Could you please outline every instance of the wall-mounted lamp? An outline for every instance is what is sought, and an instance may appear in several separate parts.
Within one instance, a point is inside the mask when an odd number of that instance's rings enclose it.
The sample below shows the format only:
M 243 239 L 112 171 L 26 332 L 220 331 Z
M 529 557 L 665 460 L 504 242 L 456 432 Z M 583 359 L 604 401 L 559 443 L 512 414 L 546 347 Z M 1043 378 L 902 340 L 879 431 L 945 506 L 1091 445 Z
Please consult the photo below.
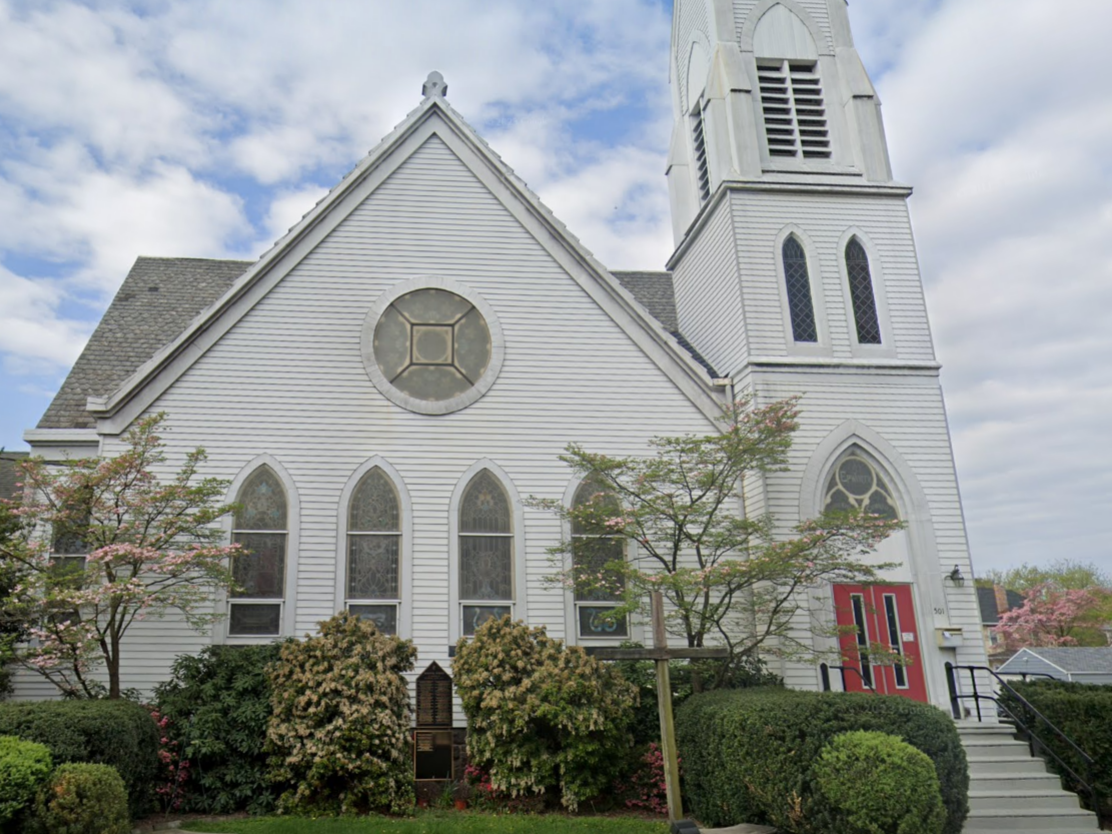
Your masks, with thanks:
M 954 586 L 959 588 L 964 586 L 965 578 L 961 571 L 959 566 L 955 565 L 953 569 L 945 578 L 948 578 Z

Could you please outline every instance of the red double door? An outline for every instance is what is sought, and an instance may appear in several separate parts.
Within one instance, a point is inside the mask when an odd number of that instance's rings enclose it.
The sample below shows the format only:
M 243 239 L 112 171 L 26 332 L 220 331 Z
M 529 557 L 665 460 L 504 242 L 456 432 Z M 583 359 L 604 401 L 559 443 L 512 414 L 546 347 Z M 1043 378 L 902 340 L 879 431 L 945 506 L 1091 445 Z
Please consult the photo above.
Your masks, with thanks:
M 844 675 L 845 689 L 852 692 L 874 691 L 881 694 L 898 695 L 926 703 L 927 693 L 921 659 L 919 635 L 910 585 L 833 585 L 834 603 L 844 666 L 856 668 L 860 674 L 847 670 Z

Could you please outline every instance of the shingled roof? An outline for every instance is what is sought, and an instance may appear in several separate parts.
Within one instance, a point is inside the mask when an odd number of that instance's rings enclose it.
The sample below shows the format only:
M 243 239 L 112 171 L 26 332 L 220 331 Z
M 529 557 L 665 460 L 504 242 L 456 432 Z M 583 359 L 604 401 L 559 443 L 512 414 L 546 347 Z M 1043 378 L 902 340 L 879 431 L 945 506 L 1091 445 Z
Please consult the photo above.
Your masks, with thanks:
M 0 452 L 0 498 L 5 499 L 21 498 L 22 490 L 16 486 L 20 479 L 17 467 L 20 462 L 28 458 L 29 452 Z
M 107 397 L 129 376 L 163 346 L 177 337 L 200 312 L 217 300 L 250 265 L 251 261 L 140 257 L 135 263 L 58 393 L 38 424 L 38 428 L 93 428 L 96 420 L 85 410 L 87 397 Z
M 39 423 L 38 428 L 95 428 L 95 420 L 84 408 L 89 397 L 108 397 L 137 369 L 165 345 L 175 339 L 198 314 L 218 300 L 253 261 L 139 257 L 71 371 Z M 671 273 L 622 271 L 611 273 L 712 377 L 718 374 L 678 332 Z

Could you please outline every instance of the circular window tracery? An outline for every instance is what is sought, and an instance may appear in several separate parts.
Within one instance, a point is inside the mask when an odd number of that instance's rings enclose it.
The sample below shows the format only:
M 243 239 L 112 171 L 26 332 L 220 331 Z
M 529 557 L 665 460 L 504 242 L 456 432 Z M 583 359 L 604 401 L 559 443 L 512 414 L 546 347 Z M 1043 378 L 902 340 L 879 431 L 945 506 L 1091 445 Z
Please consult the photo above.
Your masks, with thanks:
M 890 487 L 874 465 L 854 450 L 842 459 L 829 478 L 825 491 L 824 512 L 852 512 L 863 511 L 888 519 L 899 519 L 899 513 Z
M 389 399 L 410 410 L 428 414 L 443 414 L 458 410 L 475 401 L 488 390 L 498 372 L 502 356 L 501 331 L 488 305 L 448 280 L 430 280 L 411 289 L 412 281 L 380 301 L 368 316 L 364 326 L 364 363 L 373 382 Z

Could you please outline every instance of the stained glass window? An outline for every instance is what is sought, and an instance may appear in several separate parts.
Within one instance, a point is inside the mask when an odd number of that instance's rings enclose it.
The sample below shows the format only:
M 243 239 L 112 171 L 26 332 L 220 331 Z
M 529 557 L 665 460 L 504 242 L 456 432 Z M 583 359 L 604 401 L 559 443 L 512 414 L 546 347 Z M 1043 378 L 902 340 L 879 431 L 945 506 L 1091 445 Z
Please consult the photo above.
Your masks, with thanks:
M 613 534 L 613 519 L 622 516 L 621 504 L 617 497 L 603 485 L 589 478 L 578 487 L 573 498 L 573 507 L 580 511 L 572 521 L 573 593 L 580 638 L 628 637 L 628 624 L 625 615 L 615 615 L 613 603 L 621 601 L 625 590 L 624 579 L 620 570 L 615 570 L 615 565 L 625 559 L 625 539 Z
M 287 540 L 288 509 L 285 491 L 275 473 L 264 465 L 250 475 L 241 488 L 237 497 L 239 507 L 234 518 L 233 541 L 241 545 L 244 551 L 233 559 L 232 571 L 237 588 L 234 592 L 229 621 L 229 634 L 241 636 L 277 635 L 280 631 L 281 602 L 284 598 Z
M 785 278 L 787 299 L 794 340 L 798 342 L 817 342 L 817 332 L 805 251 L 799 241 L 793 236 L 789 236 L 784 242 L 782 249 L 782 261 Z
M 399 499 L 393 484 L 380 468 L 375 467 L 362 478 L 353 493 L 349 509 L 347 561 L 347 594 L 349 611 L 374 620 L 383 633 L 396 634 L 401 543 Z M 389 601 L 389 604 L 369 605 L 361 604 L 364 600 Z
M 471 605 L 476 602 L 512 602 L 514 598 L 513 543 L 512 516 L 509 499 L 499 480 L 486 469 L 474 477 L 464 492 L 460 505 L 459 528 L 460 584 L 464 635 L 473 634 L 478 625 L 490 617 L 512 613 L 511 605 Z
M 829 477 L 825 491 L 824 512 L 850 512 L 863 511 L 889 519 L 899 519 L 899 511 L 891 488 L 876 467 L 855 448 L 850 450 L 839 462 Z
M 845 260 L 856 328 L 858 344 L 881 344 L 881 334 L 868 257 L 863 245 L 854 237 L 847 245 L 845 252 Z
M 489 328 L 482 314 L 469 301 L 447 290 L 427 288 L 402 295 L 387 307 L 375 327 L 373 338 L 374 357 L 382 374 L 394 387 L 416 399 L 433 402 L 447 400 L 464 393 L 474 386 L 486 371 L 492 356 L 492 342 Z

